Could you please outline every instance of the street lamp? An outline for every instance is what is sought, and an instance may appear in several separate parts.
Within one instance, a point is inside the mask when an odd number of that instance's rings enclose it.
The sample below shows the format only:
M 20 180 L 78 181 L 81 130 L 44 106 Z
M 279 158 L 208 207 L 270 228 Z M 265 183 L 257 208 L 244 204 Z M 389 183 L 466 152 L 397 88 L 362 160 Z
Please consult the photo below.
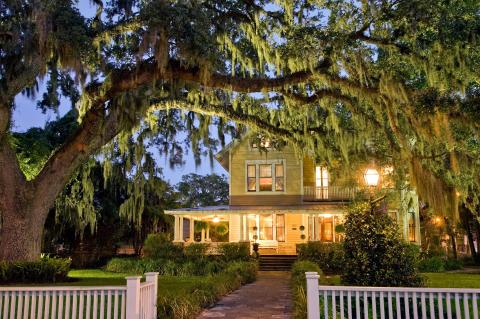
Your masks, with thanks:
M 378 185 L 379 179 L 379 174 L 377 170 L 373 168 L 368 168 L 364 173 L 364 179 L 367 186 L 371 187 L 375 187 Z

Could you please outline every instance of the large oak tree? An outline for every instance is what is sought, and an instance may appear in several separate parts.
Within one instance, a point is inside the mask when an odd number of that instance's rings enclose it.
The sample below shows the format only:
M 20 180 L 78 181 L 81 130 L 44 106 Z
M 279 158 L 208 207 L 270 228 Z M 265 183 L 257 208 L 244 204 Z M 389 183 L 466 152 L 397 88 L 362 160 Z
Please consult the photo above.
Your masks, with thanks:
M 8 0 L 0 3 L 0 210 L 2 221 L 0 228 L 0 260 L 32 260 L 39 256 L 43 227 L 48 211 L 73 174 L 93 155 L 98 153 L 114 139 L 121 144 L 125 136 L 141 136 L 147 130 L 152 137 L 164 123 L 154 114 L 179 108 L 192 123 L 201 123 L 190 137 L 194 142 L 207 137 L 212 118 L 223 119 L 216 122 L 222 132 L 227 119 L 274 137 L 290 141 L 299 150 L 327 159 L 353 160 L 357 156 L 379 158 L 408 173 L 409 180 L 426 200 L 441 213 L 455 215 L 458 199 L 473 207 L 477 205 L 479 153 L 478 128 L 480 88 L 478 84 L 479 62 L 478 38 L 480 27 L 479 4 L 474 1 L 405 0 L 335 1 L 289 0 L 272 2 L 264 0 L 202 1 L 94 0 L 98 10 L 94 18 L 86 19 L 71 0 Z M 38 80 L 45 77 L 49 80 L 48 92 L 40 108 L 58 108 L 58 93 L 74 95 L 76 86 L 80 88 L 77 105 L 80 114 L 78 127 L 61 146 L 55 149 L 37 174 L 28 178 L 21 169 L 12 141 L 12 114 L 15 96 L 35 92 Z

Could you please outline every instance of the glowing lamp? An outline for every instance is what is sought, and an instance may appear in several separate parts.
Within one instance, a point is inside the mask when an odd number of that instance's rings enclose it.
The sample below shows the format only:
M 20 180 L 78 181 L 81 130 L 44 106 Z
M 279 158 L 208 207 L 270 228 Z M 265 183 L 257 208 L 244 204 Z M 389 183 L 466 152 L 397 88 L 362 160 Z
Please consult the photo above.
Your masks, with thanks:
M 378 185 L 379 179 L 379 174 L 377 170 L 373 168 L 369 168 L 365 171 L 364 175 L 364 179 L 367 186 L 371 187 L 375 187 Z
M 217 223 L 221 220 L 220 219 L 218 216 L 214 216 L 212 220 L 214 224 L 215 223 Z

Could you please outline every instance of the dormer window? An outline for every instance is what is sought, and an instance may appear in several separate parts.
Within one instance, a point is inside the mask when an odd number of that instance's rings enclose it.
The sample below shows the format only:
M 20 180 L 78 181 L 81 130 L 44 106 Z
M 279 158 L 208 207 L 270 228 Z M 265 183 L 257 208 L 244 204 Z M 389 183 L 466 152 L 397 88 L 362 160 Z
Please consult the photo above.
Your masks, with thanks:
M 283 192 L 285 189 L 285 173 L 283 160 L 278 160 L 266 161 L 260 160 L 262 161 L 247 161 L 246 170 L 246 174 L 247 192 Z

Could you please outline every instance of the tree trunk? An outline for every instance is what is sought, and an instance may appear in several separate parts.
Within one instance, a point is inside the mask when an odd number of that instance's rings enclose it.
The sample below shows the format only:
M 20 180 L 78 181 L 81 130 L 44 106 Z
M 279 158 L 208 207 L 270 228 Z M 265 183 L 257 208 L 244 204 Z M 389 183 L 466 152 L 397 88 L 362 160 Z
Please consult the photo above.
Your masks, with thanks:
M 48 207 L 38 207 L 26 191 L 27 196 L 21 196 L 21 191 L 20 194 L 17 193 L 14 201 L 9 201 L 3 202 L 1 206 L 3 219 L 0 229 L 0 260 L 11 261 L 30 261 L 37 260 L 40 256 L 42 245 L 42 238 L 45 220 L 48 212 Z

